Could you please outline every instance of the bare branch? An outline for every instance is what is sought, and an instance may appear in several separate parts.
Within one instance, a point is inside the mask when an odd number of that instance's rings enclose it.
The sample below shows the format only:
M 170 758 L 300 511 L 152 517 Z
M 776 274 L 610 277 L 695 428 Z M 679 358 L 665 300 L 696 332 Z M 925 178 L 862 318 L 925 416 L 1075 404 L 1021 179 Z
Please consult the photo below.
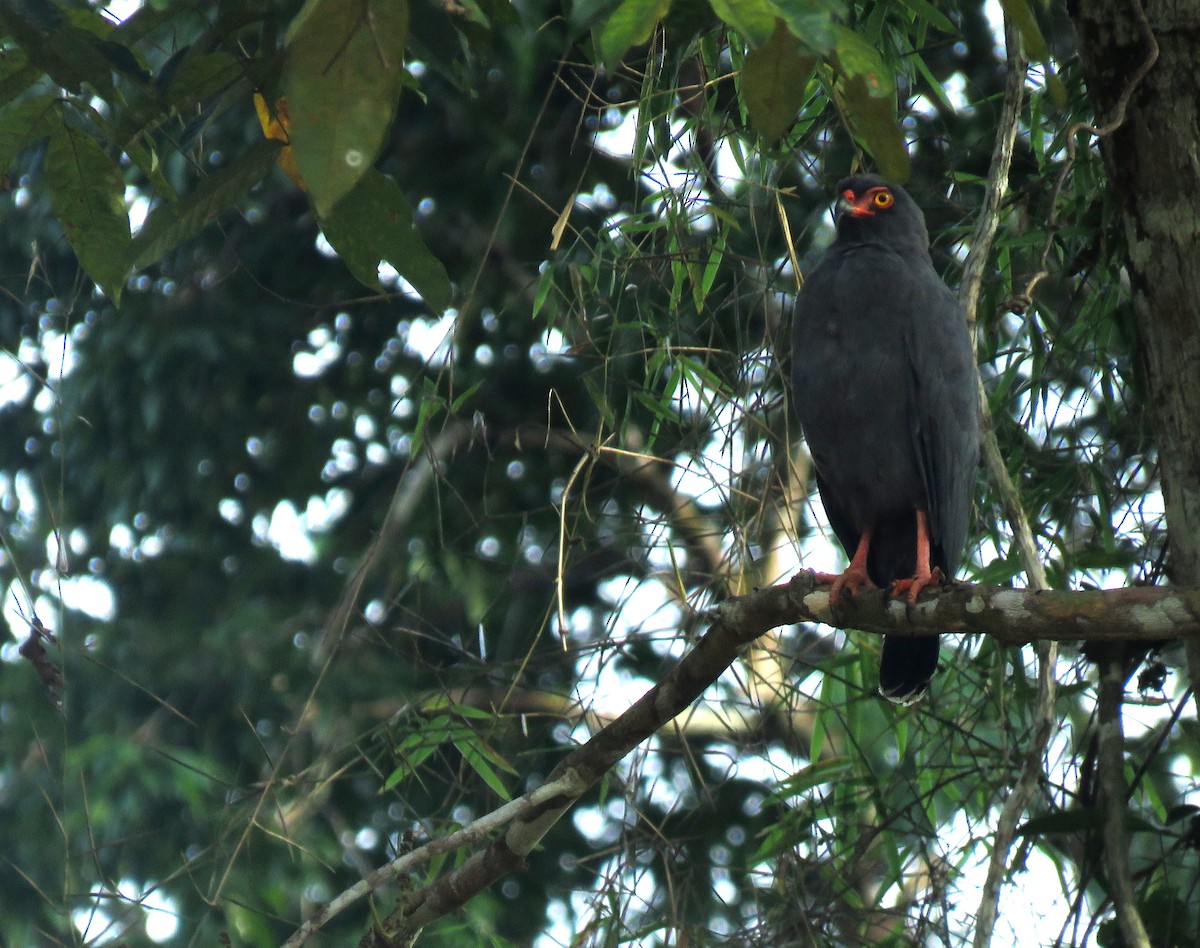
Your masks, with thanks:
M 612 766 L 689 705 L 737 658 L 743 647 L 771 628 L 798 622 L 820 622 L 891 635 L 928 635 L 956 630 L 988 633 L 1005 642 L 1025 642 L 1033 636 L 1069 640 L 1163 639 L 1200 633 L 1200 590 L 1149 587 L 1088 591 L 1030 591 L 956 584 L 926 591 L 916 605 L 890 599 L 881 591 L 865 591 L 831 612 L 827 587 L 818 587 L 812 572 L 802 572 L 786 583 L 730 599 L 711 611 L 712 625 L 693 649 L 626 712 L 562 760 L 547 779 L 549 784 L 571 774 L 578 792 L 562 792 L 526 811 L 486 848 L 424 888 L 405 898 L 400 906 L 368 932 L 361 944 L 376 948 L 410 945 L 423 927 L 454 910 L 505 875 L 517 869 L 559 818 Z
M 793 590 L 788 602 L 779 604 L 784 622 L 810 621 L 886 635 L 920 636 L 952 631 L 987 634 L 1006 644 L 1023 644 L 1036 640 L 1065 641 L 1127 641 L 1156 642 L 1200 634 L 1200 590 L 1153 586 L 1098 590 L 1029 590 L 961 584 L 942 587 L 922 597 L 913 607 L 878 590 L 861 593 L 830 611 L 826 589 L 817 586 L 803 593 L 811 584 L 811 574 L 801 572 L 786 586 L 773 587 L 756 595 L 761 596 L 782 589 Z

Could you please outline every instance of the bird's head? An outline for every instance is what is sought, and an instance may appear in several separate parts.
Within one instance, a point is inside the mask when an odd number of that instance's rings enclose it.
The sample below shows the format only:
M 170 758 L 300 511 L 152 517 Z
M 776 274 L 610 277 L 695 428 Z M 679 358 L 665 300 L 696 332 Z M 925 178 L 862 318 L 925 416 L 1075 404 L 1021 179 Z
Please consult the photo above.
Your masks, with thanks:
M 858 174 L 842 180 L 837 187 L 837 198 L 834 213 L 839 239 L 857 242 L 883 242 L 897 250 L 910 249 L 928 250 L 928 238 L 923 216 L 919 208 L 905 190 L 876 175 Z

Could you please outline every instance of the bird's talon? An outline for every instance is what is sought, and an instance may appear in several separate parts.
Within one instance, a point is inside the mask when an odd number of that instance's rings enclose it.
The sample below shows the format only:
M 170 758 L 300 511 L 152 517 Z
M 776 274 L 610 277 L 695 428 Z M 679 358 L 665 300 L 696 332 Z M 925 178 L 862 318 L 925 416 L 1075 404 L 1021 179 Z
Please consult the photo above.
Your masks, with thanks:
M 867 574 L 865 568 L 857 568 L 853 565 L 845 571 L 834 578 L 832 587 L 829 596 L 829 603 L 832 608 L 839 604 L 843 591 L 848 592 L 851 597 L 856 596 L 859 591 L 865 588 L 873 588 L 874 585 Z
M 899 598 L 903 595 L 909 604 L 916 604 L 919 594 L 926 588 L 940 585 L 944 583 L 945 577 L 940 567 L 934 567 L 931 571 L 923 575 L 919 573 L 913 577 L 895 580 L 889 590 L 889 597 L 894 598 Z

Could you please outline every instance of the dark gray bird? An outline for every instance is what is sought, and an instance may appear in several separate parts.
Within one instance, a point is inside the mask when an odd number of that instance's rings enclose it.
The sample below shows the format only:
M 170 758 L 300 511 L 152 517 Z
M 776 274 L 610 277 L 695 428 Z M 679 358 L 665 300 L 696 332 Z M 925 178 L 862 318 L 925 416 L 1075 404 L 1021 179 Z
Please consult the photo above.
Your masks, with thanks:
M 818 576 L 832 584 L 830 603 L 873 583 L 913 602 L 924 587 L 953 577 L 963 553 L 978 459 L 978 407 L 974 355 L 963 311 L 932 265 L 922 212 L 904 190 L 875 175 L 857 174 L 839 182 L 835 215 L 837 238 L 805 280 L 793 314 L 792 385 L 794 404 L 813 459 L 818 489 L 833 531 L 852 562 L 843 574 Z M 879 675 L 883 695 L 906 704 L 923 695 L 937 667 L 939 639 L 885 637 Z

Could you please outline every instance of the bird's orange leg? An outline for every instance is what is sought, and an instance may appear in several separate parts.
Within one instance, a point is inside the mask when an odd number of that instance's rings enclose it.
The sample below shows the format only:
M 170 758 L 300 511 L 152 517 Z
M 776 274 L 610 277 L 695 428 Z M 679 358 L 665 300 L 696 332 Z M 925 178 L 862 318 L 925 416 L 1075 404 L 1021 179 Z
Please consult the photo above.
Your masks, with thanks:
M 874 586 L 867 573 L 866 565 L 871 533 L 868 529 L 861 536 L 855 552 L 847 569 L 841 574 L 814 572 L 815 581 L 820 584 L 833 584 L 828 597 L 830 606 L 837 606 L 843 590 L 848 590 L 851 595 L 855 595 L 861 588 L 869 588 Z
M 917 547 L 916 572 L 912 578 L 894 580 L 888 592 L 891 597 L 898 597 L 907 593 L 906 600 L 910 603 L 915 603 L 920 592 L 926 587 L 939 585 L 944 579 L 941 569 L 930 569 L 930 543 L 928 513 L 917 509 Z

